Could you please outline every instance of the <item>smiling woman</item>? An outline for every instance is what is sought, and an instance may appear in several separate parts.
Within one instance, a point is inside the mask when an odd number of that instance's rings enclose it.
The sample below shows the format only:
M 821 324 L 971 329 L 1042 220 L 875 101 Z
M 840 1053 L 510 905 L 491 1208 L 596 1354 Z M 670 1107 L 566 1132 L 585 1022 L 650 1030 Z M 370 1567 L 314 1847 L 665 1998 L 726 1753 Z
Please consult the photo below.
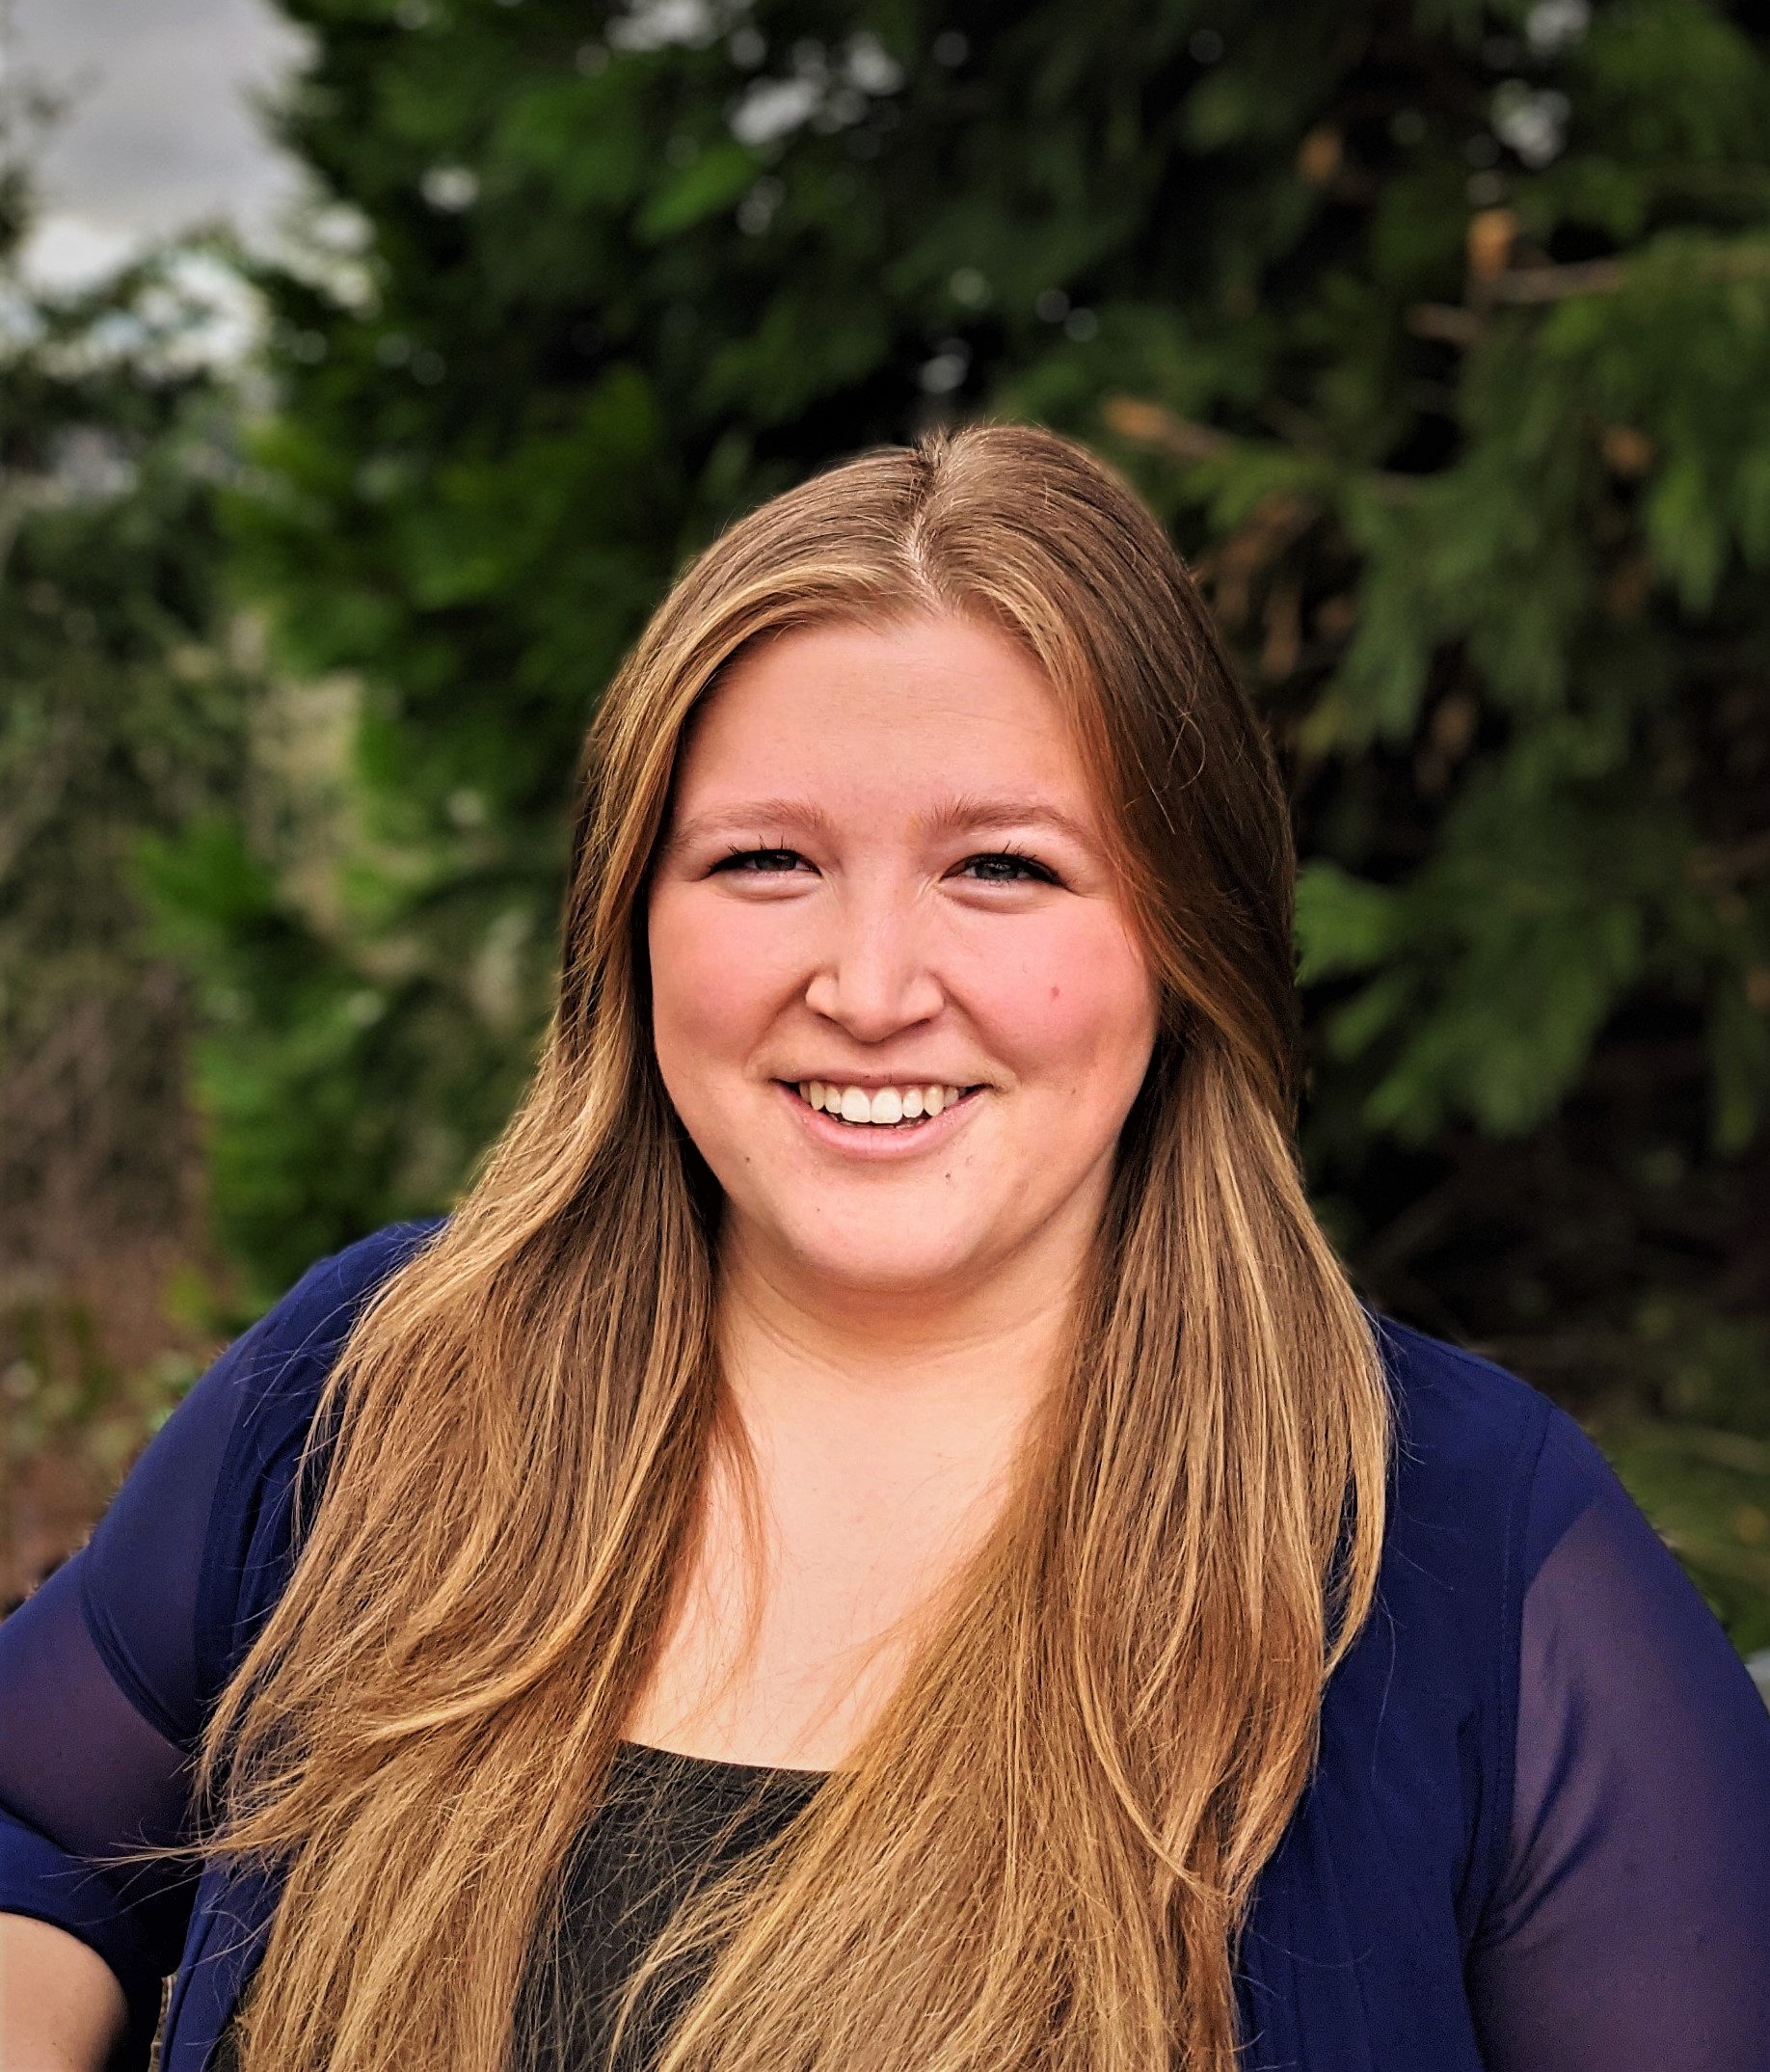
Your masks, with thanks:
M 765 1432 L 774 1465 L 769 1509 L 797 1527 L 777 1550 L 748 1669 L 729 1660 L 721 1608 L 744 1580 L 721 1569 L 721 1589 L 659 1652 L 635 1732 L 758 1761 L 835 1767 L 904 1657 L 886 1641 L 857 1679 L 854 1647 L 912 1609 L 954 1549 L 965 1507 L 984 1522 L 1006 1455 L 1048 1386 L 1051 1355 L 1106 1206 L 1117 1142 L 1151 1061 L 1158 993 L 1063 707 L 1029 654 L 1001 631 L 944 610 L 882 624 L 793 630 L 746 649 L 698 709 L 679 764 L 665 836 L 649 883 L 648 942 L 656 1060 L 672 1106 L 719 1189 L 723 1370 L 752 1441 Z M 874 1403 L 843 1418 L 873 1465 L 842 1459 L 843 1435 L 808 1418 L 798 1368 L 854 1383 L 858 1343 Z M 715 1477 L 706 1548 L 741 1547 L 736 1491 Z M 811 1492 L 834 1488 L 846 1518 L 810 1516 Z M 853 1511 L 869 1480 L 879 1530 L 857 1529 Z M 795 1458 L 815 1439 L 836 1461 Z M 794 1560 L 792 1590 L 780 1588 L 781 1559 Z
M 745 655 L 704 704 L 685 748 L 648 907 L 654 1037 L 669 1099 L 729 1203 L 727 1282 L 762 1274 L 809 1314 L 835 1291 L 994 1287 L 1008 1305 L 1068 1284 L 1103 1212 L 1117 1137 L 1146 1071 L 1157 1029 L 1157 988 L 1120 892 L 1119 877 L 1062 705 L 1025 650 L 992 628 L 948 614 L 877 629 L 835 627 L 788 633 Z
M 605 697 L 591 734 L 566 909 L 558 1012 L 534 1086 L 476 1185 L 443 1226 L 383 1233 L 319 1268 L 205 1378 L 135 1470 L 91 1546 L 1 1631 L 0 1907 L 9 1908 L 8 2063 L 142 2062 L 167 1968 L 166 2068 L 558 2072 L 1749 2072 L 1770 2021 L 1770 1722 L 1715 1625 L 1576 1429 L 1510 1376 L 1364 1312 L 1308 1211 L 1293 1149 L 1297 1060 L 1286 801 L 1189 579 L 1152 517 L 1097 462 L 1048 434 L 993 427 L 863 457 L 751 514 L 683 576 Z

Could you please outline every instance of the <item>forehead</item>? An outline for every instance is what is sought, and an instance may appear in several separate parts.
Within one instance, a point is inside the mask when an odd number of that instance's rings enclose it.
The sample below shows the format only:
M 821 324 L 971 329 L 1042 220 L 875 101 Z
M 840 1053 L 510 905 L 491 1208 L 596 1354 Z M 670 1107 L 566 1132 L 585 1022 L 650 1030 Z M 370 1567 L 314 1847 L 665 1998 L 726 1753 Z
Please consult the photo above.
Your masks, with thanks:
M 771 796 L 801 788 L 814 792 L 824 808 L 928 791 L 1015 790 L 1081 818 L 1091 812 L 1089 784 L 1063 706 L 1036 661 L 1009 636 L 974 621 L 944 616 L 877 627 L 836 625 L 793 631 L 741 656 L 697 711 L 678 766 L 676 808 L 700 811 L 728 795 Z

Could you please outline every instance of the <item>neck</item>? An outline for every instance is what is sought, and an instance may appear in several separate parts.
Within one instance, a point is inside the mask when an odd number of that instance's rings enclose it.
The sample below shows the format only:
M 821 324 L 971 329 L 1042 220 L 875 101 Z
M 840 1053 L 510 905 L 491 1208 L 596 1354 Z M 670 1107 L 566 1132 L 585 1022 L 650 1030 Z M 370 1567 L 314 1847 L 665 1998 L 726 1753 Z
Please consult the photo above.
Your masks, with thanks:
M 891 1480 L 891 1465 L 972 1460 L 979 1471 L 989 1456 L 1006 1457 L 1046 1391 L 1068 1332 L 1086 1249 L 1071 1232 L 996 1274 L 972 1278 L 963 1288 L 880 1291 L 826 1282 L 811 1284 L 730 1229 L 720 1250 L 719 1338 L 723 1372 L 751 1440 L 773 1452 L 786 1435 L 866 1449 L 880 1481 Z
M 741 1429 L 741 1447 L 711 1454 L 699 1531 L 671 1631 L 628 1730 L 632 1737 L 697 1752 L 818 1769 L 839 1764 L 893 1688 L 923 1619 L 1002 1513 L 1031 1417 L 1046 1392 L 1066 1336 L 1086 1243 L 1047 1246 L 1022 1272 L 968 1276 L 964 1289 L 860 1290 L 804 1278 L 729 1223 L 720 1243 L 719 1348 L 728 1404 Z

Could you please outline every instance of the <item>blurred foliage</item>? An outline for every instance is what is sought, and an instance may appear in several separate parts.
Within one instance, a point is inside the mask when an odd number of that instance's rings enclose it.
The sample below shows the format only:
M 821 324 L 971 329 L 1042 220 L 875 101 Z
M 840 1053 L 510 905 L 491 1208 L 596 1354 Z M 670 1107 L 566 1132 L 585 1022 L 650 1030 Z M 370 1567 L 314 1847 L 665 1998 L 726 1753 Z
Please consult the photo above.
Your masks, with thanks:
M 1770 40 L 1748 11 L 1697 1 L 1106 0 L 1091 9 L 974 0 L 282 0 L 314 49 L 280 118 L 317 188 L 303 242 L 257 268 L 275 391 L 228 502 L 235 569 L 271 622 L 282 718 L 253 765 L 278 810 L 185 817 L 151 863 L 166 937 L 203 988 L 200 1081 L 216 1227 L 270 1292 L 320 1251 L 384 1220 L 443 1204 L 510 1107 L 546 1011 L 569 777 L 596 693 L 680 562 L 736 513 L 836 455 L 982 411 L 1071 429 L 1122 465 L 1173 527 L 1235 645 L 1292 774 L 1304 858 L 1299 926 L 1317 1068 L 1304 1139 L 1318 1201 L 1366 1288 L 1391 1310 L 1504 1358 L 1591 1420 L 1746 1646 L 1770 1642 L 1762 1520 L 1770 1506 Z
M 64 1547 L 67 1520 L 99 1505 L 151 1420 L 170 1407 L 193 1369 L 162 1303 L 169 1279 L 201 1250 L 199 1149 L 184 1090 L 189 987 L 156 937 L 137 881 L 141 846 L 241 802 L 246 760 L 247 670 L 211 637 L 222 617 L 216 490 L 232 467 L 231 404 L 204 361 L 200 256 L 139 265 L 94 293 L 55 297 L 32 291 L 16 264 L 30 215 L 28 182 L 0 134 L 0 1397 L 6 1422 L 0 1474 L 6 1516 L 0 1595 Z
M 1770 1441 L 1676 1422 L 1639 1419 L 1599 1430 L 1614 1466 L 1670 1544 L 1676 1547 L 1742 1649 L 1756 1651 L 1770 1641 L 1770 1625 L 1763 1612 L 1770 1583 Z

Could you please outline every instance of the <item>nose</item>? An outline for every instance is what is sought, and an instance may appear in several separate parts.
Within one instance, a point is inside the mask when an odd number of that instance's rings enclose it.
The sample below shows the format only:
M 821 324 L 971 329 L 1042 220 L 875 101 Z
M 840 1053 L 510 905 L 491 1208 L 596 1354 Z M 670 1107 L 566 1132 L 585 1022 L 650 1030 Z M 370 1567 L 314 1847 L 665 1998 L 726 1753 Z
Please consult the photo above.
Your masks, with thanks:
M 841 901 L 832 917 L 832 932 L 817 970 L 806 987 L 805 1000 L 811 1010 L 860 1043 L 876 1044 L 906 1029 L 935 1018 L 945 1004 L 944 990 L 928 958 L 927 926 L 909 892 L 883 887 L 856 892 Z

